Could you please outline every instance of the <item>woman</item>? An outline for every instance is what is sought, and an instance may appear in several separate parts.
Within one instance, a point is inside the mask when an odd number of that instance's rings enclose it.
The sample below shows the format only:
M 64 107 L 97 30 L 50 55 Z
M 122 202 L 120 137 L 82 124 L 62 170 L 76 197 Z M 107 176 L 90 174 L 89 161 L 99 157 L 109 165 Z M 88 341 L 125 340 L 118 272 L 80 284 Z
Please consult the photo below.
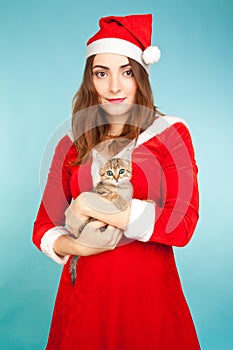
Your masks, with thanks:
M 200 348 L 192 319 L 183 293 L 175 263 L 172 246 L 184 246 L 190 241 L 198 219 L 198 199 L 197 168 L 190 133 L 183 119 L 162 115 L 156 111 L 149 82 L 149 65 L 159 59 L 159 48 L 150 46 L 152 15 L 134 15 L 123 17 L 108 17 L 100 19 L 100 30 L 87 42 L 87 60 L 82 84 L 74 99 L 72 132 L 63 137 L 57 145 L 39 211 L 34 225 L 33 240 L 37 247 L 57 262 L 64 265 L 55 305 L 48 343 L 46 349 L 113 350 L 153 350 L 195 350 Z M 100 154 L 105 159 L 119 157 L 126 151 L 131 151 L 133 196 L 126 209 L 120 211 L 114 210 L 114 205 L 91 190 L 98 181 L 96 154 Z M 72 286 L 69 269 L 70 259 L 74 255 L 79 255 L 76 283 Z M 77 234 L 80 228 L 91 217 L 96 219 L 85 225 L 81 235 Z M 117 237 L 114 243 L 110 237 Z M 100 230 L 105 225 L 105 231 Z

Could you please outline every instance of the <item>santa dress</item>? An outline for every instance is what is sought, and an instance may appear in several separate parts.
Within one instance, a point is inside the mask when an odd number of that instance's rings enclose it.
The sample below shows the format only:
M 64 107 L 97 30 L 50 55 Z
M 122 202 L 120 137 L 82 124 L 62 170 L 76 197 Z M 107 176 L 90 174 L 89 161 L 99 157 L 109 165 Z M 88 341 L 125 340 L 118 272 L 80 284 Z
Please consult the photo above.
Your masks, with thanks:
M 71 257 L 67 256 L 62 259 L 55 254 L 52 248 L 53 241 L 60 235 L 66 233 L 64 212 L 72 200 L 82 192 L 90 191 L 93 187 L 92 168 L 91 164 L 74 166 L 70 163 L 76 159 L 77 153 L 72 139 L 67 135 L 60 140 L 56 148 L 39 210 L 34 224 L 33 241 L 36 246 L 59 263 L 64 264 L 55 304 L 46 350 L 196 350 L 200 348 L 192 317 L 183 292 L 176 266 L 172 246 L 185 246 L 190 240 L 197 224 L 199 200 L 197 178 L 197 169 L 192 142 L 188 128 L 183 119 L 166 116 L 155 119 L 152 125 L 139 136 L 138 143 L 132 153 L 133 175 L 131 181 L 134 189 L 133 202 L 139 202 L 149 199 L 155 202 L 147 205 L 153 206 L 153 222 L 148 217 L 146 211 L 136 218 L 120 243 L 114 250 L 86 257 L 80 257 L 77 266 L 77 280 L 73 286 L 71 282 L 69 264 Z

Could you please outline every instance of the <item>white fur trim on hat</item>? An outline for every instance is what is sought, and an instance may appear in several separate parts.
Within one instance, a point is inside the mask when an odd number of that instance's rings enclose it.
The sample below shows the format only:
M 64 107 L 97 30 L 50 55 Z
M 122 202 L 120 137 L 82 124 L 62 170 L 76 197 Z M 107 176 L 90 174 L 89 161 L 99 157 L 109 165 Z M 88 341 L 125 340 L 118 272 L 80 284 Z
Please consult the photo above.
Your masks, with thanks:
M 159 48 L 157 47 L 159 46 L 150 46 L 146 48 L 143 53 L 142 56 L 143 59 L 146 64 L 150 64 L 158 62 L 161 56 L 161 53 Z
M 129 41 L 117 38 L 102 38 L 104 39 L 100 39 L 93 42 L 87 46 L 86 57 L 87 58 L 92 55 L 103 53 L 111 53 L 126 56 L 135 60 L 141 64 L 144 67 L 148 74 L 149 74 L 149 64 L 148 64 L 143 60 L 142 55 L 143 51 L 137 46 Z

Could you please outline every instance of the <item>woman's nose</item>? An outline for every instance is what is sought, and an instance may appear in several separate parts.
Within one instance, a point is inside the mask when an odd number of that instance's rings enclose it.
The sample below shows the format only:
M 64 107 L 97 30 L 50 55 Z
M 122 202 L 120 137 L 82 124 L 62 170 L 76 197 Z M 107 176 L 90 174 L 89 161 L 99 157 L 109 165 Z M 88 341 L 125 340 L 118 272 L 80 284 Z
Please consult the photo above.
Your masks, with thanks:
M 119 77 L 117 76 L 111 76 L 110 82 L 110 86 L 109 87 L 111 92 L 115 93 L 120 91 L 121 90 L 120 85 Z

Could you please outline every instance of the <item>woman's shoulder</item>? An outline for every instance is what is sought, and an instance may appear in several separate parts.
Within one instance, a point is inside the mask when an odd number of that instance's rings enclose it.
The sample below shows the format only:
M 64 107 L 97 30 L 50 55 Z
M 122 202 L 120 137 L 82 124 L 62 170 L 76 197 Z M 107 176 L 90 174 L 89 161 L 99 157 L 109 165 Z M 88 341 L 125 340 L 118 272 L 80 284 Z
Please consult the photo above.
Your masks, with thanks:
M 68 130 L 67 129 L 66 135 L 63 137 L 68 137 L 69 140 L 73 143 L 74 143 L 74 137 L 72 129 Z
M 76 152 L 76 150 L 73 138 L 72 137 L 72 132 L 69 130 L 59 139 L 55 147 L 55 153 L 57 156 L 68 157 L 72 155 Z
M 161 115 L 156 115 L 155 119 L 151 126 L 148 128 L 156 134 L 159 134 L 172 126 L 176 124 L 181 124 L 187 128 L 189 128 L 188 124 L 186 120 L 178 116 L 169 115 L 165 115 L 159 116 Z
M 175 128 L 179 128 L 180 127 L 186 130 L 189 130 L 188 124 L 187 124 L 186 120 L 177 116 L 167 115 L 156 115 L 154 122 L 143 132 L 140 135 L 138 139 L 138 143 L 141 144 L 146 142 L 151 139 L 155 138 L 164 133 L 169 132 L 173 129 Z
M 56 149 L 60 150 L 61 149 L 72 146 L 74 143 L 74 141 L 73 141 L 69 131 L 67 133 L 62 136 L 58 140 L 56 145 Z

